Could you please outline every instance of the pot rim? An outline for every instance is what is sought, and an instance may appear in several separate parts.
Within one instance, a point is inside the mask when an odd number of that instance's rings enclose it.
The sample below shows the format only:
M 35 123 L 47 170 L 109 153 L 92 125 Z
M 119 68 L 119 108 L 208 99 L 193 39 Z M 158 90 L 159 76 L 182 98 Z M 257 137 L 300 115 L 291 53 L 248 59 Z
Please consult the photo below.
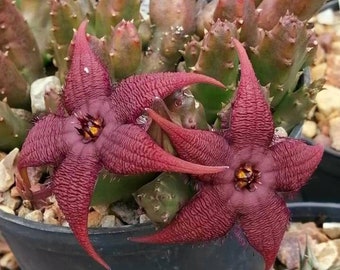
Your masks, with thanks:
M 289 209 L 294 208 L 305 208 L 309 207 L 320 208 L 330 208 L 339 210 L 340 213 L 340 203 L 324 202 L 290 202 L 292 203 L 287 203 L 287 206 Z
M 332 0 L 327 2 L 322 6 L 323 7 L 319 10 L 321 11 L 325 10 L 329 8 L 337 10 L 339 9 L 339 4 L 338 0 Z
M 19 216 L 4 212 L 4 211 L 0 210 L 0 219 L 3 219 L 9 222 L 24 226 L 29 228 L 34 229 L 40 230 L 48 232 L 54 232 L 68 234 L 73 234 L 72 230 L 68 227 L 57 225 L 45 224 L 45 223 L 29 220 Z M 146 224 L 126 225 L 120 227 L 100 228 L 88 228 L 88 234 L 93 235 L 106 233 L 115 234 L 135 232 L 143 231 L 146 229 L 152 229 L 155 227 L 150 223 L 144 223 Z
M 36 229 L 49 232 L 55 232 L 67 234 L 74 234 L 69 227 L 54 225 L 46 224 L 34 221 L 28 220 L 6 212 L 0 210 L 0 218 L 1 218 L 7 221 L 33 229 Z M 155 227 L 150 223 L 144 223 L 146 224 L 126 225 L 121 227 L 99 228 L 88 228 L 89 235 L 93 235 L 106 233 L 115 234 L 144 231 L 146 229 L 152 229 Z M 340 212 L 340 203 L 334 203 L 312 202 L 293 202 L 291 203 L 287 203 L 287 207 L 290 209 L 313 207 L 318 208 L 328 208 L 335 209 Z

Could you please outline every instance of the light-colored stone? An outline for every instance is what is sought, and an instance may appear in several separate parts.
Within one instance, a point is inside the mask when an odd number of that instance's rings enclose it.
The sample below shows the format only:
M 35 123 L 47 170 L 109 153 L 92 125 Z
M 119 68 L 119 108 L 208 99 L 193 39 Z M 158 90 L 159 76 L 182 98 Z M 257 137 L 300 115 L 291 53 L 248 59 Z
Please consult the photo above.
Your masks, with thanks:
M 54 207 L 49 207 L 51 208 L 46 208 L 43 214 L 43 222 L 46 224 L 56 225 L 60 225 L 60 222 L 58 220 L 56 211 Z
M 55 76 L 47 76 L 49 77 L 42 78 L 35 81 L 31 84 L 30 94 L 31 100 L 31 108 L 33 113 L 42 112 L 46 110 L 44 96 L 46 92 L 47 91 L 51 91 L 49 90 L 53 89 L 58 93 L 62 92 L 61 91 L 61 84 L 59 78 Z
M 116 226 L 116 222 L 117 218 L 113 215 L 107 215 L 103 217 L 101 221 L 100 226 L 103 227 L 111 228 Z
M 331 239 L 335 239 L 340 238 L 340 227 L 336 228 L 329 228 L 323 229 L 323 232 Z
M 318 242 L 326 242 L 329 240 L 327 236 L 321 232 L 314 222 L 308 222 L 306 223 L 291 223 L 290 226 L 289 231 L 294 232 L 303 232 L 308 235 L 313 239 L 317 241 Z
M 141 214 L 139 217 L 139 221 L 141 224 L 150 222 L 150 221 L 149 217 L 145 214 Z
M 108 214 L 109 206 L 110 205 L 94 205 L 96 206 L 92 206 L 92 207 L 94 210 L 102 215 L 103 215 L 103 216 Z
M 10 189 L 10 188 L 14 183 L 14 168 L 13 168 L 15 160 L 19 152 L 19 148 L 14 148 L 9 154 L 0 161 L 0 192 L 4 192 Z
M 99 212 L 95 211 L 91 211 L 90 213 L 89 211 L 88 218 L 88 227 L 99 227 L 102 219 L 103 217 Z
M 18 265 L 13 253 L 11 252 L 9 252 L 2 256 L 0 260 L 0 265 L 1 269 L 4 268 L 10 270 L 14 270 L 18 268 Z
M 309 120 L 305 120 L 302 127 L 302 135 L 306 137 L 311 138 L 315 137 L 317 133 L 317 126 L 316 122 Z
M 321 63 L 315 66 L 311 69 L 311 76 L 314 82 L 315 79 L 316 80 L 324 78 L 324 77 L 326 73 L 327 67 L 327 63 L 325 62 L 323 63 Z
M 51 225 L 60 225 L 60 223 L 56 218 L 52 217 L 48 216 L 50 217 L 43 218 L 43 223 Z
M 65 220 L 64 220 L 61 225 L 64 227 L 69 227 L 69 223 Z
M 340 117 L 336 117 L 332 119 L 330 119 L 329 124 L 329 128 L 330 126 L 329 132 L 332 143 L 331 142 L 331 147 L 338 151 L 340 151 Z
M 274 136 L 281 137 L 288 137 L 288 134 L 286 130 L 282 127 L 276 127 L 274 131 Z
M 14 216 L 15 212 L 13 210 L 8 207 L 4 205 L 1 205 L 0 203 L 0 211 L 7 212 L 5 213 L 13 214 Z
M 28 214 L 32 212 L 33 211 L 28 208 L 22 205 L 21 205 L 18 210 L 17 213 L 18 216 L 20 217 L 24 217 Z
M 21 202 L 20 198 L 16 197 L 12 197 L 10 191 L 7 191 L 2 194 L 2 201 L 1 203 L 14 211 L 15 210 L 20 206 Z
M 329 8 L 317 14 L 316 17 L 317 22 L 322 25 L 334 25 L 334 24 L 336 20 L 334 12 L 331 8 Z
M 340 113 L 340 89 L 331 85 L 327 84 L 326 83 L 324 87 L 325 89 L 320 91 L 316 96 L 315 100 L 317 104 L 318 110 L 327 116 L 334 111 L 339 111 Z
M 118 202 L 112 205 L 110 210 L 123 222 L 130 225 L 137 224 L 138 222 L 138 216 L 139 216 L 134 209 L 124 203 L 120 202 Z
M 43 215 L 41 211 L 39 210 L 35 210 L 29 213 L 25 216 L 25 219 L 32 220 L 30 221 L 42 222 L 43 220 Z
M 331 239 L 335 239 L 340 238 L 340 223 L 330 222 L 332 223 L 324 223 L 323 225 L 323 229 L 322 229 L 325 234 Z
M 337 247 L 333 241 L 330 241 L 321 243 L 315 245 L 314 254 L 317 259 L 318 263 L 318 269 L 322 270 L 326 270 L 335 265 L 336 262 L 338 257 L 339 256 Z
M 335 262 L 334 263 L 334 268 L 333 268 L 334 270 L 338 269 L 339 270 L 340 268 L 340 239 L 335 239 L 333 240 L 332 241 L 335 246 L 336 246 L 338 254 L 338 256 Z

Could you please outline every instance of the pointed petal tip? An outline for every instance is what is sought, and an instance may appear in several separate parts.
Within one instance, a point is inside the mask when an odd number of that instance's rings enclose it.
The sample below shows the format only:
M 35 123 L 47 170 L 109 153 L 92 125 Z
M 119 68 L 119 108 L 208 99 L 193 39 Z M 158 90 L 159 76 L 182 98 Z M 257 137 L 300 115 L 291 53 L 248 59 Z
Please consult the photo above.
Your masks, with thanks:
M 87 26 L 89 22 L 89 21 L 90 20 L 86 19 L 84 20 L 80 23 L 80 24 L 78 28 L 78 32 L 85 33 L 86 31 Z
M 54 172 L 52 179 L 52 191 L 55 196 L 59 206 L 75 237 L 79 244 L 90 257 L 106 269 L 110 269 L 110 267 L 96 250 L 91 241 L 88 230 L 88 213 L 91 197 L 94 189 L 98 174 L 102 167 L 98 161 L 97 155 L 93 147 L 82 147 L 79 154 L 72 153 L 67 156 Z M 73 180 L 77 178 L 77 182 Z
M 197 174 L 195 175 L 203 174 L 218 173 L 223 171 L 230 168 L 228 167 L 230 166 L 209 166 L 192 163 L 184 160 L 181 160 L 183 164 L 183 168 L 186 164 L 188 171 L 184 173 Z M 146 108 L 146 111 L 150 117 L 151 118 L 163 129 L 168 133 L 173 129 L 185 129 L 173 123 L 162 117 L 158 114 L 152 109 L 150 108 Z
M 253 68 L 252 64 L 245 49 L 243 45 L 238 39 L 234 38 L 232 40 L 238 55 L 241 67 L 241 81 L 243 80 L 247 81 L 247 85 L 248 84 L 258 85 L 258 81 L 254 71 Z
M 94 248 L 88 236 L 87 232 L 87 228 L 78 228 L 77 225 L 75 226 L 71 226 L 73 227 L 72 230 L 75 236 L 82 247 L 90 257 L 94 260 L 99 264 L 103 266 L 106 270 L 111 270 L 111 268 L 105 261 L 97 252 Z M 86 233 L 84 233 L 84 230 L 86 230 Z
M 219 173 L 225 170 L 229 169 L 229 166 L 208 166 L 194 163 L 184 160 L 178 158 L 173 156 L 173 162 L 176 163 L 169 167 L 169 171 L 173 171 L 182 173 L 186 173 L 195 175 L 212 174 Z
M 197 78 L 198 84 L 199 82 L 204 83 L 206 83 L 214 85 L 221 88 L 226 88 L 226 86 L 221 82 L 214 78 L 203 74 L 194 73 L 190 73 L 188 74 L 193 74 L 198 75 Z
M 74 220 L 74 216 L 66 218 L 66 219 L 69 223 L 70 227 L 72 230 L 74 234 L 80 245 L 91 258 L 108 270 L 111 270 L 110 266 L 106 263 L 104 259 L 98 254 L 91 242 L 89 237 L 87 228 L 87 224 L 80 224 L 83 223 L 78 221 L 80 220 Z
M 83 20 L 78 27 L 78 29 L 74 29 L 74 33 L 72 41 L 73 42 L 75 43 L 83 41 L 84 37 L 85 38 L 87 42 L 86 33 L 86 29 L 88 24 L 88 20 Z

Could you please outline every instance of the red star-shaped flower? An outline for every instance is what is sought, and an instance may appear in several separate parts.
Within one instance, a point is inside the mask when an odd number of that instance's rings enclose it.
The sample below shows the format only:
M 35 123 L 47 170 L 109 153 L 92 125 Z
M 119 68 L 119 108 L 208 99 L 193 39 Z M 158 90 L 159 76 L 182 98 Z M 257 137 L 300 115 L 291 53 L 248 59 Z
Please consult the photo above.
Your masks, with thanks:
M 246 53 L 241 44 L 236 39 L 234 43 L 238 52 L 241 66 L 241 77 L 235 99 L 232 103 L 232 109 L 230 117 L 230 128 L 221 134 L 205 131 L 184 129 L 158 115 L 153 110 L 148 109 L 149 116 L 161 126 L 169 136 L 180 157 L 192 162 L 208 165 L 229 165 L 229 170 L 212 175 L 196 176 L 200 181 L 200 190 L 190 203 L 183 208 L 172 222 L 166 227 L 153 235 L 134 239 L 134 241 L 154 243 L 166 243 L 198 241 L 203 241 L 225 236 L 235 223 L 239 224 L 249 242 L 264 258 L 267 270 L 273 265 L 281 241 L 289 220 L 289 212 L 283 199 L 279 196 L 277 192 L 287 192 L 299 190 L 307 181 L 321 160 L 324 149 L 320 146 L 308 146 L 303 141 L 287 138 L 281 138 L 275 141 L 274 134 L 274 127 L 271 113 Z
M 145 107 L 150 106 L 156 96 L 163 98 L 172 92 L 189 84 L 201 82 L 224 86 L 210 77 L 185 73 L 158 73 L 131 77 L 114 86 L 111 85 L 109 75 L 106 69 L 91 49 L 86 33 L 86 22 L 82 22 L 72 42 L 71 65 L 67 76 L 62 99 L 63 108 L 59 108 L 58 113 L 49 115 L 37 122 L 30 132 L 22 148 L 18 165 L 21 171 L 27 167 L 48 164 L 54 165 L 55 171 L 52 177 L 52 190 L 64 215 L 81 246 L 98 262 L 108 269 L 109 267 L 96 252 L 89 240 L 87 229 L 87 217 L 90 199 L 94 189 L 98 173 L 103 167 L 115 174 L 134 174 L 155 171 L 171 171 L 202 174 L 219 172 L 226 168 L 222 166 L 214 167 L 194 164 L 175 157 L 167 153 L 157 146 L 141 127 L 134 124 L 135 119 L 143 112 Z

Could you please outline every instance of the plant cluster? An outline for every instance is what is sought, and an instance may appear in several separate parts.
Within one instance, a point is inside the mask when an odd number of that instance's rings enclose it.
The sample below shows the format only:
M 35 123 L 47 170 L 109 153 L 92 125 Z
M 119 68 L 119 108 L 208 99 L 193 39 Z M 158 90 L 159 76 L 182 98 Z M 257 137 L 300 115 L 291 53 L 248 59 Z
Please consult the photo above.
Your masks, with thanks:
M 146 20 L 140 13 L 140 0 L 62 1 L 17 1 L 17 8 L 7 0 L 0 3 L 1 37 L 1 66 L 8 72 L 6 76 L 0 75 L 0 86 L 3 84 L 0 129 L 4 139 L 2 149 L 6 151 L 16 146 L 22 146 L 18 163 L 19 171 L 17 185 L 22 197 L 39 206 L 43 197 L 55 195 L 61 210 L 82 247 L 98 262 L 108 269 L 107 265 L 92 247 L 87 234 L 87 215 L 94 189 L 103 182 L 108 182 L 109 200 L 113 202 L 133 193 L 137 201 L 155 223 L 168 225 L 154 235 L 133 239 L 140 242 L 163 243 L 203 241 L 225 236 L 234 224 L 239 224 L 250 244 L 263 255 L 267 270 L 272 266 L 289 219 L 289 214 L 284 201 L 278 193 L 296 191 L 304 185 L 320 161 L 324 149 L 318 146 L 309 146 L 298 140 L 287 138 L 275 132 L 275 127 L 281 127 L 288 132 L 303 119 L 314 103 L 313 98 L 322 86 L 322 80 L 310 83 L 303 80 L 303 69 L 311 64 L 318 45 L 308 20 L 322 5 L 325 1 L 289 1 L 215 0 L 210 2 L 190 0 L 150 0 L 150 17 Z M 52 60 L 63 86 L 61 96 L 45 94 L 45 104 L 52 104 L 47 115 L 39 117 L 26 136 L 30 123 L 15 113 L 10 107 L 29 109 L 30 101 L 27 94 L 35 91 L 28 85 L 35 79 L 43 77 L 43 65 L 41 59 Z M 27 167 L 47 165 L 52 169 L 51 178 L 35 193 L 27 176 Z M 133 190 L 124 175 L 144 174 L 148 172 L 162 172 L 162 179 L 158 178 L 137 190 L 145 182 L 144 175 L 135 175 L 134 183 L 140 181 L 141 185 Z M 170 183 L 175 175 L 163 172 L 189 173 L 191 181 L 179 174 L 174 177 L 186 187 L 195 181 L 196 190 L 189 189 L 183 195 L 183 185 L 168 185 L 165 190 L 158 188 L 159 181 Z M 21 13 L 25 15 L 29 23 L 46 20 L 35 33 L 36 41 Z M 111 181 L 98 177 L 104 168 L 121 181 Z M 126 190 L 117 194 L 116 183 L 126 181 Z M 23 81 L 26 88 L 12 87 L 9 78 L 14 82 Z M 100 202 L 103 195 L 99 192 L 93 196 Z M 38 68 L 32 66 L 35 58 L 39 60 Z M 28 62 L 17 64 L 17 59 L 23 58 Z M 22 133 L 14 129 L 21 123 Z M 15 104 L 19 100 L 26 100 L 25 104 Z

